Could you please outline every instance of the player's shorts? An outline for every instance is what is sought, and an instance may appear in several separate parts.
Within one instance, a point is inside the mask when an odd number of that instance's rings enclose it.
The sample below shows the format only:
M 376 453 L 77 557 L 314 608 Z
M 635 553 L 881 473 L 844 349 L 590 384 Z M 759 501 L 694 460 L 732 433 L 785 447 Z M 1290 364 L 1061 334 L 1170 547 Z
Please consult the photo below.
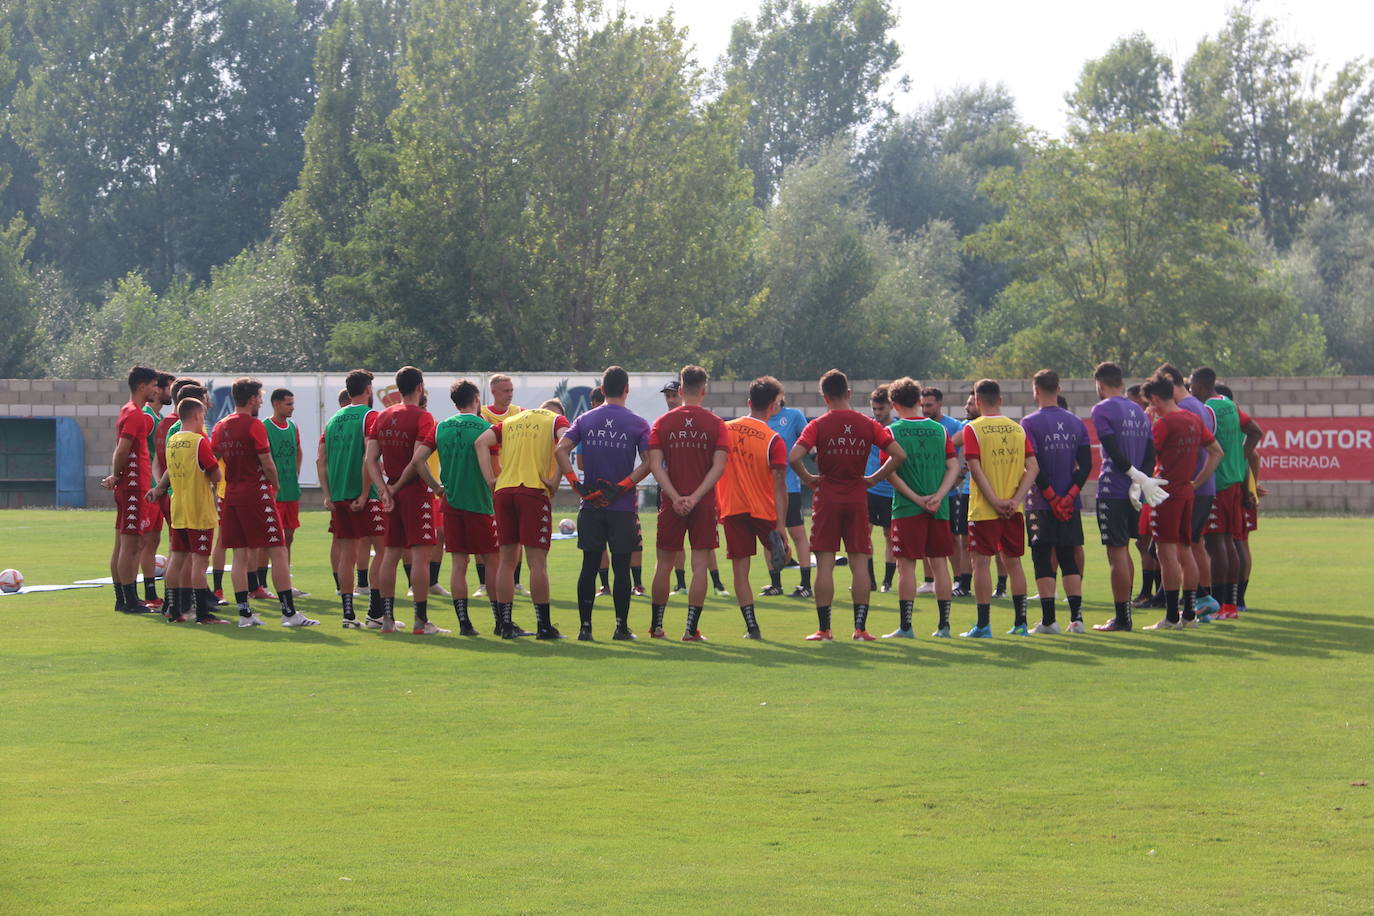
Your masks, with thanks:
M 893 519 L 891 533 L 894 556 L 901 559 L 944 558 L 954 555 L 954 536 L 946 519 L 939 519 L 926 511 L 919 514 Z
M 770 534 L 775 531 L 775 522 L 754 517 L 746 513 L 741 513 L 723 518 L 721 522 L 725 535 L 727 559 L 732 559 L 756 556 L 758 543 L 768 544 Z
M 299 518 L 299 500 L 290 501 L 276 501 L 277 514 L 284 530 L 295 530 L 300 527 Z
M 1102 544 L 1109 547 L 1127 547 L 1131 540 L 1140 536 L 1140 525 L 1139 512 L 1128 498 L 1099 498 L 1096 503 L 1096 515 Z
M 1214 499 L 1213 495 L 1200 496 L 1194 493 L 1192 501 L 1191 530 L 1191 538 L 1189 544 L 1201 541 L 1209 520 Z
M 812 527 L 810 537 L 810 548 L 812 552 L 839 552 L 842 543 L 846 553 L 872 554 L 873 550 L 867 500 L 863 498 L 845 501 L 826 500 L 823 496 L 818 495 L 813 505 Z
M 868 514 L 870 525 L 879 527 L 886 531 L 892 525 L 892 496 L 885 497 L 868 492 L 867 499 Z
M 1024 555 L 1025 545 L 1025 525 L 1021 513 L 1016 513 L 1011 517 L 969 521 L 970 551 L 986 556 L 992 556 L 1001 553 L 1008 557 L 1017 558 Z
M 238 548 L 261 549 L 285 546 L 284 532 L 278 520 L 273 501 L 269 500 L 265 503 L 237 506 L 222 503 L 220 513 L 220 532 L 223 545 L 230 549 Z
M 952 534 L 956 536 L 965 536 L 969 533 L 968 520 L 968 494 L 960 493 L 950 493 L 948 497 L 949 503 L 949 526 Z
M 495 515 L 472 512 L 451 507 L 444 501 L 441 514 L 444 518 L 445 548 L 448 553 L 482 556 L 496 553 L 500 547 Z
M 393 495 L 393 506 L 387 518 L 385 541 L 386 548 L 404 548 L 433 545 L 437 544 L 432 495 L 422 483 L 406 486 Z
M 145 517 L 144 522 L 145 534 L 159 531 L 166 517 L 161 498 L 157 501 L 150 503 L 143 499 L 142 506 Z
M 1249 533 L 1257 530 L 1258 503 L 1256 502 L 1249 506 L 1242 506 L 1242 515 L 1243 523 L 1241 533 L 1236 536 L 1238 540 L 1248 540 Z
M 1171 494 L 1170 498 L 1156 507 L 1146 505 L 1142 507 L 1140 522 L 1141 533 L 1150 537 L 1157 543 L 1169 543 L 1191 546 L 1194 542 L 1195 519 L 1197 514 L 1195 506 L 1196 496 L 1189 494 Z
M 170 533 L 170 548 L 171 552 L 188 553 L 203 556 L 210 556 L 213 548 L 214 530 L 184 529 L 171 528 Z
M 1237 539 L 1245 537 L 1243 497 L 1244 485 L 1238 482 L 1230 486 L 1219 489 L 1213 501 L 1205 534 L 1225 534 Z
M 785 521 L 786 527 L 791 528 L 803 526 L 802 504 L 802 494 L 799 492 L 787 492 L 786 518 Z
M 361 510 L 355 511 L 351 508 L 354 501 L 348 500 L 333 501 L 331 509 L 332 531 L 339 539 L 352 540 L 379 537 L 384 537 L 386 533 L 387 518 L 379 499 L 369 499 Z
M 1055 517 L 1052 511 L 1047 509 L 1037 509 L 1026 512 L 1027 543 L 1032 547 L 1040 546 L 1071 547 L 1081 546 L 1084 541 L 1082 526 L 1081 512 L 1076 510 L 1068 520 L 1061 520 Z
M 147 522 L 148 518 L 147 504 L 143 498 L 144 494 L 132 489 L 115 488 L 114 499 L 117 512 L 115 520 L 115 530 L 121 534 L 141 535 L 147 532 L 148 528 Z
M 687 517 L 681 516 L 669 506 L 659 508 L 657 527 L 656 546 L 659 551 L 675 552 L 682 551 L 686 542 L 690 542 L 691 550 L 715 550 L 719 545 L 717 525 L 718 519 L 718 507 L 715 495 L 711 493 L 701 500 Z
M 444 500 L 436 494 L 431 494 L 433 503 L 433 515 L 437 533 L 441 535 L 445 529 L 443 507 L 444 509 Z
M 613 554 L 629 554 L 640 549 L 642 540 L 637 513 L 633 511 L 615 510 L 592 507 L 586 507 L 579 510 L 577 525 L 577 545 L 580 550 L 598 553 L 607 549 Z
M 504 546 L 518 544 L 531 549 L 548 550 L 550 546 L 552 526 L 550 501 L 546 491 L 523 487 L 509 487 L 495 491 L 494 506 L 499 545 Z

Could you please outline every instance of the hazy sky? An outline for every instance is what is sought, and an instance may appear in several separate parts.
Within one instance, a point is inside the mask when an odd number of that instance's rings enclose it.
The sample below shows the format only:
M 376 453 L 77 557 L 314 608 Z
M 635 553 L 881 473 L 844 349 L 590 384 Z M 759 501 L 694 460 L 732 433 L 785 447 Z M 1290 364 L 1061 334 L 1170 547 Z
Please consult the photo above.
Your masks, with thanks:
M 1085 60 L 1101 55 L 1117 37 L 1141 30 L 1180 65 L 1202 37 L 1216 33 L 1224 23 L 1230 0 L 1157 0 L 1129 3 L 1095 0 L 1052 0 L 1041 4 L 1004 0 L 968 0 L 940 3 L 893 0 L 899 16 L 896 37 L 904 53 L 899 70 L 911 79 L 911 90 L 897 102 L 900 110 L 910 110 L 955 86 L 1002 82 L 1009 88 L 1025 121 L 1042 130 L 1059 135 L 1063 126 L 1063 95 L 1072 87 Z M 1303 43 L 1330 70 L 1355 57 L 1374 54 L 1374 4 L 1364 0 L 1263 0 L 1258 13 L 1277 19 L 1284 39 Z M 679 23 L 686 26 L 697 48 L 699 63 L 709 67 L 726 47 L 732 22 L 757 10 L 757 0 L 622 0 L 627 11 L 642 16 L 657 16 L 672 8 Z

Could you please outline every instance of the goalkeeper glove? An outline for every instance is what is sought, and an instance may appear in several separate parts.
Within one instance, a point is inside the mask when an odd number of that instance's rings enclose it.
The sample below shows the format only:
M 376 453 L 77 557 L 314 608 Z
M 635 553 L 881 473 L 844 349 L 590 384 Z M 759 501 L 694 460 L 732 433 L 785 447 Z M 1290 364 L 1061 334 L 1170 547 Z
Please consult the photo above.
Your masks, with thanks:
M 1053 508 L 1054 505 L 1058 497 L 1053 488 L 1047 486 L 1039 492 L 1049 507 Z
M 625 493 L 634 489 L 635 485 L 631 478 L 627 476 L 617 483 L 612 483 L 603 478 L 598 480 L 598 488 L 608 503 L 614 501 Z
M 579 481 L 574 473 L 568 472 L 564 476 L 573 490 L 585 501 L 595 504 L 604 497 L 599 490 L 589 489 Z
M 1128 493 L 1128 497 L 1134 509 L 1139 512 L 1142 508 L 1142 488 L 1140 484 L 1134 482 L 1129 486 Z
M 1170 496 L 1165 488 L 1167 481 L 1163 479 L 1150 477 L 1138 468 L 1133 467 L 1128 470 L 1128 475 L 1136 486 L 1140 488 L 1142 500 L 1153 507 L 1159 505 Z

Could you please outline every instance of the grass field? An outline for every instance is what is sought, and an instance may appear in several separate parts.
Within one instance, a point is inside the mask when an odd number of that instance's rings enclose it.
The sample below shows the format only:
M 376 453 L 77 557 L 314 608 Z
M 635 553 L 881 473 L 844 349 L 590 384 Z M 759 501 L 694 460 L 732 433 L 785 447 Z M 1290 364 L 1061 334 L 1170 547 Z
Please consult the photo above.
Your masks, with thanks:
M 610 642 L 610 599 L 597 603 L 598 643 L 429 638 L 341 630 L 330 590 L 324 515 L 307 513 L 297 546 L 297 584 L 318 596 L 299 603 L 325 625 L 306 631 L 225 627 L 199 628 L 113 614 L 109 589 L 0 598 L 0 910 L 8 912 L 559 912 L 585 910 L 744 912 L 971 911 L 1368 911 L 1374 898 L 1374 786 L 1374 728 L 1374 640 L 1367 600 L 1374 519 L 1271 519 L 1257 535 L 1248 615 L 1184 633 L 1009 638 L 1010 602 L 994 606 L 994 641 L 932 640 L 934 602 L 921 598 L 915 643 L 804 644 L 815 623 L 810 604 L 779 597 L 758 602 L 766 643 L 746 643 L 734 601 L 711 599 L 701 626 L 712 642 Z M 34 584 L 105 575 L 113 520 L 107 512 L 0 512 L 0 566 L 18 566 Z M 554 544 L 554 621 L 576 631 L 574 542 Z M 1111 614 L 1102 549 L 1089 546 L 1086 617 L 1091 624 Z M 896 621 L 895 595 L 876 595 L 871 630 L 887 632 Z M 646 633 L 649 602 L 636 599 L 631 625 Z M 670 634 L 680 633 L 684 604 L 669 605 Z M 966 629 L 975 609 L 959 600 L 954 625 Z M 439 601 L 433 619 L 451 626 L 453 613 Z M 522 600 L 516 618 L 529 625 L 534 614 Z

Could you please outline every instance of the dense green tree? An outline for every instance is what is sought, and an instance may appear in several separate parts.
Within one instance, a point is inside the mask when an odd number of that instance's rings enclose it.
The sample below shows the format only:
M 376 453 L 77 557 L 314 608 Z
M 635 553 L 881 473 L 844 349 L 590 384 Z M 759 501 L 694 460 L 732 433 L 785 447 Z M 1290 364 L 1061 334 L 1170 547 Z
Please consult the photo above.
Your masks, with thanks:
M 1283 260 L 1282 265 L 1304 310 L 1319 317 L 1323 326 L 1331 357 L 1344 372 L 1352 374 L 1374 374 L 1374 195 L 1366 194 L 1341 206 L 1324 203 L 1317 205 Z
M 1087 61 L 1073 90 L 1065 96 L 1075 130 L 1090 132 L 1108 130 L 1136 131 L 1144 127 L 1176 124 L 1178 120 L 1176 79 L 1172 60 L 1161 52 L 1144 33 L 1137 32 L 1117 40 L 1103 57 Z

